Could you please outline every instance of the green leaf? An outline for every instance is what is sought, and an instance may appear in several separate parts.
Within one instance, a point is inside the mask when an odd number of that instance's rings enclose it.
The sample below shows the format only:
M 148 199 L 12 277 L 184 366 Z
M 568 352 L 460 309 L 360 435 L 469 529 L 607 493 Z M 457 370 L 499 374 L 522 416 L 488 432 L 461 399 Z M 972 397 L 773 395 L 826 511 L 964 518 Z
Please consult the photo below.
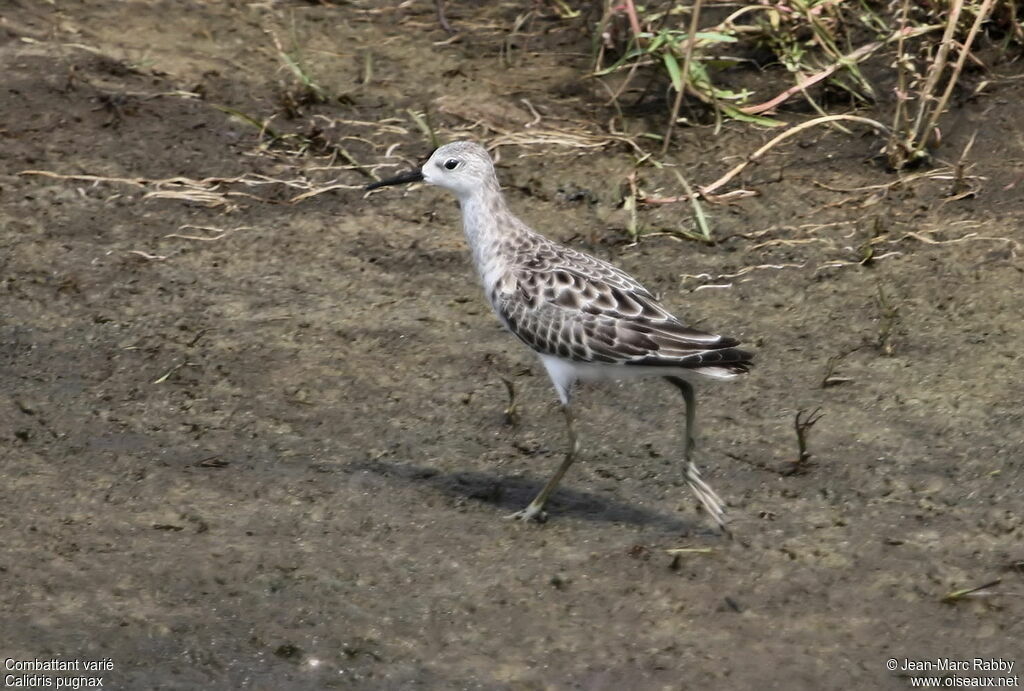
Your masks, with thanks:
M 692 60 L 690 64 L 690 78 L 693 83 L 706 86 L 710 84 L 710 77 L 705 67 L 698 60 Z
M 778 127 L 785 126 L 786 123 L 766 117 L 745 113 L 737 108 L 727 104 L 719 103 L 721 110 L 729 117 L 736 120 L 760 125 L 770 127 Z
M 683 83 L 679 65 L 675 55 L 668 51 L 663 52 L 663 60 L 671 78 L 674 89 L 678 92 L 683 91 Z
M 698 39 L 713 42 L 727 42 L 729 43 L 738 42 L 738 39 L 734 36 L 717 32 L 699 32 L 695 35 Z
M 739 92 L 723 88 L 712 86 L 711 91 L 716 99 L 721 99 L 745 102 L 752 94 L 753 92 L 745 89 Z
M 735 36 L 719 32 L 702 32 L 698 31 L 696 35 L 697 39 L 710 42 L 730 42 L 728 43 L 739 42 Z M 671 35 L 675 42 L 679 43 L 687 39 L 689 35 L 688 32 L 681 30 L 665 30 L 660 33 Z
M 658 34 L 650 44 L 646 48 L 645 52 L 650 53 L 655 53 L 659 47 L 664 43 L 667 37 L 665 33 L 663 32 Z
M 637 48 L 633 48 L 628 51 L 612 65 L 594 73 L 595 76 L 603 76 L 612 73 L 623 65 L 629 60 L 643 55 L 646 51 Z

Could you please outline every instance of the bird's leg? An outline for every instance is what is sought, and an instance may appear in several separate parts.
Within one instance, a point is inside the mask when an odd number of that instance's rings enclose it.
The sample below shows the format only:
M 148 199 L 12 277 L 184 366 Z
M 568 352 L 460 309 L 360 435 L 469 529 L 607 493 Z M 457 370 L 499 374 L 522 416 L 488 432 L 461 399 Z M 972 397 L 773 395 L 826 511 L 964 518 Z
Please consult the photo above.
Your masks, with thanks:
M 695 443 L 694 439 L 696 410 L 696 399 L 693 386 L 687 381 L 679 377 L 665 377 L 680 390 L 686 407 L 686 426 L 684 439 L 685 479 L 691 490 L 699 500 L 704 508 L 724 534 L 731 535 L 725 523 L 725 512 L 724 503 L 714 490 L 702 479 L 698 469 L 692 458 L 692 454 Z
M 516 390 L 513 381 L 503 376 L 500 377 L 508 392 L 509 402 L 504 412 L 505 418 L 505 424 L 512 426 L 517 426 L 519 421 L 519 415 L 518 411 Z
M 550 494 L 555 490 L 559 483 L 574 461 L 579 445 L 575 427 L 575 418 L 570 404 L 566 403 L 563 407 L 563 412 L 566 420 L 568 435 L 568 447 L 565 458 L 559 468 L 529 505 L 524 509 L 507 516 L 507 518 L 526 521 L 533 520 L 541 522 L 547 519 L 543 508 Z

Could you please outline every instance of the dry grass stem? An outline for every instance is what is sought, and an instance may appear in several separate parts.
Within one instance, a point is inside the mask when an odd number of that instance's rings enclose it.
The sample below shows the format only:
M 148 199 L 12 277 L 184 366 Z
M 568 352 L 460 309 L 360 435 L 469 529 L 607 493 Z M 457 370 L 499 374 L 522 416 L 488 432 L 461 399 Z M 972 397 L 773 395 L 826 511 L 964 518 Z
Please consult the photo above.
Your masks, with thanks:
M 664 137 L 660 155 L 665 156 L 671 142 L 672 135 L 678 116 L 684 94 L 688 91 L 696 91 L 690 87 L 691 75 L 691 65 L 694 47 L 696 42 L 702 3 L 703 0 L 695 0 L 691 12 L 691 16 L 681 73 L 681 83 L 677 89 L 669 120 Z
M 750 165 L 756 162 L 766 153 L 779 144 L 806 129 L 831 122 L 840 121 L 855 122 L 868 125 L 882 132 L 888 132 L 888 127 L 875 120 L 860 116 L 839 114 L 815 118 L 795 126 L 777 135 L 720 178 L 709 185 L 699 189 L 702 195 L 711 193 L 728 183 Z

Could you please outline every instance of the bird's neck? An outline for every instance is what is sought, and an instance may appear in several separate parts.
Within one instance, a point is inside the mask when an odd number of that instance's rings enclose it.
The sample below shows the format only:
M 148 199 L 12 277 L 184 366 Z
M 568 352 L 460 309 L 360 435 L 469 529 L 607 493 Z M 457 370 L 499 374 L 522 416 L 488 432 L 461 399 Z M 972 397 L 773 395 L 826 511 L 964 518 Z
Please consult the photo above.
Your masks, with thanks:
M 520 244 L 520 237 L 534 233 L 510 212 L 499 189 L 486 187 L 460 198 L 464 232 L 472 254 L 473 260 L 485 289 L 489 293 L 507 264 L 514 247 Z

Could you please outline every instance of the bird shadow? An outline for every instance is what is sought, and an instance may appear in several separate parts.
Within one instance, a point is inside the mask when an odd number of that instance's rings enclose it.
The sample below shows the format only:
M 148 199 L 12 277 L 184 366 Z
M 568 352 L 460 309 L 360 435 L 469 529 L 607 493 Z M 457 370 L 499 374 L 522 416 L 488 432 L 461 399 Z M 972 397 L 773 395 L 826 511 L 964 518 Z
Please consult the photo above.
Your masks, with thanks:
M 378 460 L 350 463 L 349 469 L 366 471 L 410 485 L 427 485 L 448 496 L 458 499 L 469 499 L 493 506 L 508 513 L 524 508 L 543 487 L 545 482 L 522 476 L 503 477 L 490 473 L 475 471 L 447 472 L 434 467 L 406 463 Z M 573 516 L 587 521 L 643 525 L 685 535 L 702 533 L 705 529 L 698 521 L 686 521 L 677 517 L 637 507 L 598 494 L 560 486 L 547 502 L 546 509 L 550 517 Z

